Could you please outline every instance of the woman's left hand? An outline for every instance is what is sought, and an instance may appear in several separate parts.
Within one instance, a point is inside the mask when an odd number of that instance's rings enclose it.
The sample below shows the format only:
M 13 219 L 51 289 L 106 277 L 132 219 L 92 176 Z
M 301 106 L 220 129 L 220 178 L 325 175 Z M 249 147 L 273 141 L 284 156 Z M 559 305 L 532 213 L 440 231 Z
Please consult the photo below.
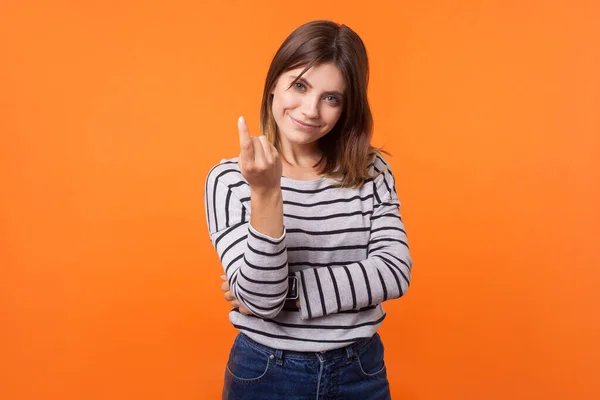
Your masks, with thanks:
M 233 293 L 230 288 L 226 275 L 222 275 L 221 278 L 223 281 L 221 288 L 224 293 L 225 298 L 234 308 L 238 308 L 240 313 L 244 315 L 252 315 L 251 311 L 248 309 L 238 301 Z

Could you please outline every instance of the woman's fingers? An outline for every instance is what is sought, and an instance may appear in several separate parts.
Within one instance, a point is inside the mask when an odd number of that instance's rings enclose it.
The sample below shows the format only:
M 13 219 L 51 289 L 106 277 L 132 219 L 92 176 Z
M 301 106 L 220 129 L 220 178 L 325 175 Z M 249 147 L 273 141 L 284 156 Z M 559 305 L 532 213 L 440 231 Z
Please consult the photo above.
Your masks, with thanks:
M 272 163 L 273 159 L 273 151 L 274 147 L 270 144 L 265 136 L 254 137 L 250 136 L 249 130 L 246 122 L 243 116 L 238 119 L 238 128 L 240 144 L 240 160 L 247 166 L 255 165 L 259 167 L 263 167 Z
M 254 158 L 253 171 L 259 171 L 264 170 L 266 166 L 266 157 L 264 149 L 262 144 L 262 140 L 261 137 L 252 137 L 253 144 Z
M 254 161 L 254 146 L 252 137 L 250 136 L 247 124 L 243 116 L 238 119 L 238 128 L 240 144 L 240 161 L 246 165 L 251 165 Z
M 229 302 L 236 300 L 235 296 L 234 296 L 233 292 L 229 291 L 226 291 L 224 294 L 224 298 Z
M 224 281 L 221 285 L 221 290 L 225 292 L 229 291 L 230 290 L 229 283 L 228 281 Z
M 231 293 L 230 291 L 225 293 L 225 297 L 226 299 L 230 304 L 233 308 L 238 308 L 240 312 L 241 313 L 245 315 L 252 315 L 251 311 L 248 309 L 243 305 L 233 296 L 232 291 Z
M 282 172 L 282 166 L 279 154 L 275 147 L 270 143 L 266 136 L 262 135 L 256 137 L 250 136 L 247 124 L 244 118 L 240 117 L 238 120 L 238 127 L 240 143 L 240 155 L 238 160 L 241 173 L 253 191 L 258 192 L 268 191 L 273 192 L 280 190 L 280 183 Z
M 240 304 L 238 308 L 239 308 L 240 313 L 244 315 L 252 315 L 252 314 L 249 309 L 248 309 L 244 306 Z
M 261 155 L 262 157 L 264 154 L 264 159 L 265 165 L 271 165 L 273 162 L 273 155 L 272 150 L 273 146 L 269 143 L 266 137 L 267 136 L 262 135 L 260 136 L 259 137 L 259 141 L 261 145 L 263 152 Z
M 224 281 L 221 286 L 222 291 L 224 291 L 224 297 L 230 304 L 234 308 L 238 308 L 240 312 L 244 315 L 252 315 L 252 313 L 236 299 L 232 291 L 230 291 L 229 283 L 228 283 L 226 274 L 219 277 Z
M 250 136 L 249 130 L 246 122 L 243 116 L 238 119 L 238 128 L 240 144 L 240 160 L 245 167 L 254 171 L 255 168 L 262 169 L 272 163 L 272 147 L 265 136 L 254 137 Z

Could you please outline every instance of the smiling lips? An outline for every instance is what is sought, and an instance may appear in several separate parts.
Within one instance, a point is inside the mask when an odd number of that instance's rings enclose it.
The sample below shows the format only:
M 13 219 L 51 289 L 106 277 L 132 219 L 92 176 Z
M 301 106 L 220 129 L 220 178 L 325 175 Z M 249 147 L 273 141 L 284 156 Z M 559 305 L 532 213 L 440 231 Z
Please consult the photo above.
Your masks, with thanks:
M 310 130 L 315 129 L 320 127 L 320 125 L 314 125 L 302 122 L 298 120 L 297 120 L 290 115 L 288 113 L 288 115 L 295 124 L 301 128 L 306 130 Z

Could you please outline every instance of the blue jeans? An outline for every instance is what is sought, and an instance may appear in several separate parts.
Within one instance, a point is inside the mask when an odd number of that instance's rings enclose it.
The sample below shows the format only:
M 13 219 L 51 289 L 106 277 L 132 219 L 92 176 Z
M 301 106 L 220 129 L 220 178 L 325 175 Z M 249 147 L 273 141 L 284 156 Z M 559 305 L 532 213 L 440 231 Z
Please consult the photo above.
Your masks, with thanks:
M 391 399 L 384 361 L 384 347 L 378 334 L 343 348 L 325 352 L 297 352 L 273 349 L 255 342 L 241 332 L 237 337 L 231 350 L 226 369 L 222 398 L 228 400 L 240 399 L 265 400 L 319 400 L 323 399 L 358 400 L 382 400 Z

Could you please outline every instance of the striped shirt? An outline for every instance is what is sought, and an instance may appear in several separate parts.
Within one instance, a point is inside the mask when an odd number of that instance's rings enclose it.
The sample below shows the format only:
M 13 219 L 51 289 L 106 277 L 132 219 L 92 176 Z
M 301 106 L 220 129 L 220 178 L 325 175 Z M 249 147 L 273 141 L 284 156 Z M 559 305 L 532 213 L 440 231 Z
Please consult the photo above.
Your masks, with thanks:
M 369 168 L 379 176 L 368 180 L 358 189 L 333 187 L 335 180 L 324 177 L 307 182 L 281 177 L 284 218 L 284 231 L 280 238 L 269 237 L 255 230 L 250 224 L 251 207 L 250 188 L 240 172 L 237 158 L 222 161 L 210 170 L 205 183 L 205 210 L 211 241 L 216 250 L 236 298 L 252 312 L 251 316 L 242 315 L 236 307 L 229 314 L 231 323 L 258 343 L 283 350 L 306 351 L 325 351 L 345 346 L 375 333 L 386 316 L 381 303 L 402 296 L 409 286 L 412 263 L 392 172 L 386 161 L 379 154 Z M 298 277 L 300 308 L 296 308 L 295 301 L 286 300 L 289 274 Z

